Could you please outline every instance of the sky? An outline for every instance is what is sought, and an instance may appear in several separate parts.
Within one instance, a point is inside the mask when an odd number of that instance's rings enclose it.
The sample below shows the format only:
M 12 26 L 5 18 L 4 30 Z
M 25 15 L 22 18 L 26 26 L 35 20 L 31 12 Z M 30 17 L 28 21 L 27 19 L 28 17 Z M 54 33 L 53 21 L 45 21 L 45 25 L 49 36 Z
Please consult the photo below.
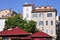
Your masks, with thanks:
M 7 9 L 11 9 L 16 12 L 21 13 L 22 13 L 23 9 L 22 11 L 23 7 L 23 6 L 26 2 L 30 4 L 34 4 L 36 6 L 45 6 L 49 5 L 55 7 L 53 8 L 57 9 L 57 14 L 60 15 L 60 0 L 0 0 L 0 10 L 3 9 L 1 10 Z

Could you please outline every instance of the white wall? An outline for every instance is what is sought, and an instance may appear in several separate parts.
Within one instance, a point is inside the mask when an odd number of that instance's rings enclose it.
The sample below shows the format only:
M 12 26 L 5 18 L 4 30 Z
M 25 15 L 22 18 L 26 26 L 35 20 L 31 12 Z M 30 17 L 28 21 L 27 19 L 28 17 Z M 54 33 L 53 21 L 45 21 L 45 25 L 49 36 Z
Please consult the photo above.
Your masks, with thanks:
M 28 20 L 33 20 L 37 22 L 36 27 L 37 28 L 40 30 L 41 28 L 42 30 L 42 27 L 44 28 L 44 31 L 42 31 L 46 33 L 46 28 L 47 30 L 48 28 L 48 32 L 47 35 L 48 34 L 53 37 L 56 37 L 56 12 L 43 12 L 44 16 L 45 17 L 39 17 L 39 13 L 33 13 L 32 12 L 32 6 L 27 6 L 23 7 L 23 18 L 25 18 Z M 39 26 L 39 21 L 43 21 L 44 22 L 44 26 L 42 26 Z M 32 16 L 33 14 L 37 14 L 38 15 L 37 18 L 32 18 Z M 52 13 L 52 17 L 47 17 L 47 13 Z M 27 18 L 26 18 L 26 14 L 28 13 L 29 17 Z M 48 26 L 46 26 L 46 21 L 48 21 Z M 53 25 L 51 27 L 51 21 L 53 21 Z M 51 34 L 51 28 L 53 30 L 53 34 Z M 26 9 L 29 8 L 29 10 L 27 12 Z
M 0 19 L 0 31 L 3 31 L 3 29 L 5 25 L 5 19 Z
M 56 36 L 56 18 L 55 14 L 57 13 L 54 12 L 44 12 L 41 14 L 44 14 L 44 17 L 39 17 L 39 15 L 40 13 L 32 13 L 31 18 L 33 20 L 37 22 L 36 28 L 40 29 L 38 30 L 42 29 L 42 27 L 44 28 L 44 31 L 42 31 L 46 33 L 46 29 L 48 29 L 48 33 L 46 34 L 49 34 L 51 36 Z M 39 21 L 43 21 L 44 22 L 44 26 L 43 26 L 39 26 Z M 47 15 L 48 13 L 52 13 L 52 17 L 47 17 Z M 37 14 L 37 18 L 32 18 L 32 16 L 33 14 Z M 51 19 L 53 21 L 53 25 L 51 27 Z M 48 21 L 48 26 L 46 26 L 46 21 Z M 51 34 L 51 28 L 53 30 L 53 34 Z
M 24 6 L 26 7 L 23 7 L 23 20 L 25 17 L 27 20 L 31 20 L 31 16 L 32 6 L 27 6 L 29 7 Z M 26 18 L 26 13 L 27 15 L 28 13 L 28 18 Z M 27 11 L 27 9 L 28 9 L 28 10 Z

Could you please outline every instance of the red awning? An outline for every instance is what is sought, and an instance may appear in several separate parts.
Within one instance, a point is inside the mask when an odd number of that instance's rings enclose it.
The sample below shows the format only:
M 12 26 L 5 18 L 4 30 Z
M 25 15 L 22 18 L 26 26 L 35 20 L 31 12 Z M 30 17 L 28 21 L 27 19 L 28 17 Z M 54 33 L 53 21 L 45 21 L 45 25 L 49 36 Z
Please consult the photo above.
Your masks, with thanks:
M 43 32 L 37 32 L 28 37 L 38 37 L 36 38 L 41 37 L 52 37 L 47 34 Z
M 5 30 L 1 32 L 0 31 L 0 35 L 28 35 L 29 33 L 17 27 L 9 30 Z

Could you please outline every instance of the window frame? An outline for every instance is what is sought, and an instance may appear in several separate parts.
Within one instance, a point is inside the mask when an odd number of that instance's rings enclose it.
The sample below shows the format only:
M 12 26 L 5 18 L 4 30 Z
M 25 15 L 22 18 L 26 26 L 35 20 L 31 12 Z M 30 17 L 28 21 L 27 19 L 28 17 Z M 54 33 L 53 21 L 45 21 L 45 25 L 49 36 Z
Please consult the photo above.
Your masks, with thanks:
M 53 30 L 51 28 L 51 36 L 53 34 Z
M 39 21 L 39 26 L 43 26 L 44 24 L 44 22 L 43 21 Z
M 53 25 L 53 21 L 51 21 L 51 25 Z
M 46 29 L 46 33 L 48 33 L 48 29 Z
M 29 9 L 30 8 L 26 8 L 26 13 Z
M 48 21 L 46 21 L 46 27 L 48 25 Z
M 47 17 L 52 17 L 52 13 L 47 13 Z
M 32 18 L 36 18 L 37 16 L 37 14 L 32 14 Z
M 26 18 L 28 18 L 28 14 L 26 14 Z
M 44 17 L 44 14 L 43 13 L 39 13 L 39 17 Z

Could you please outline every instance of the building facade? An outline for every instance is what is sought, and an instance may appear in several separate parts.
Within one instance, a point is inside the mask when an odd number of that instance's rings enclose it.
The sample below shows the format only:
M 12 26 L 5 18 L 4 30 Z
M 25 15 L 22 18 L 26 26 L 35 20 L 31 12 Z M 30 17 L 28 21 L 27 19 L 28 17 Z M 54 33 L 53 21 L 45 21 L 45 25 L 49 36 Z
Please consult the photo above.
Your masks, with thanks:
M 57 40 L 60 40 L 60 16 L 58 16 L 57 27 Z
M 32 4 L 24 4 L 23 7 L 23 19 L 26 18 L 28 20 L 34 20 L 37 24 L 36 23 L 36 28 L 39 29 L 39 30 L 44 32 L 48 34 L 54 38 L 56 38 L 57 34 L 56 36 L 56 21 L 57 17 L 56 19 L 57 13 L 56 9 L 50 6 L 46 6 L 36 7 Z
M 13 16 L 17 13 L 13 11 L 9 9 L 10 10 L 7 9 L 5 10 L 1 10 L 0 13 L 0 31 L 4 31 L 3 30 L 5 26 L 5 21 L 6 21 L 8 17 L 9 17 Z
M 2 31 L 5 25 L 5 18 L 0 18 L 0 31 Z

